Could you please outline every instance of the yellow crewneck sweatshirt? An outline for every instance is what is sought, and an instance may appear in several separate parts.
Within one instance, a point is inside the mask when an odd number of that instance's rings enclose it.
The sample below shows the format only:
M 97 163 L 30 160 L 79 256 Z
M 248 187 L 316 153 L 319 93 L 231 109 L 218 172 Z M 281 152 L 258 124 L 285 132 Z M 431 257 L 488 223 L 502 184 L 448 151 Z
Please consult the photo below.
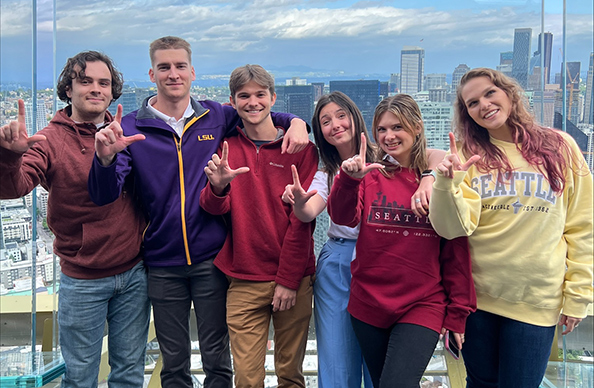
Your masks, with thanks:
M 568 160 L 565 189 L 559 196 L 553 192 L 544 176 L 524 159 L 514 144 L 491 138 L 491 142 L 504 151 L 515 170 L 509 180 L 498 181 L 497 173 L 481 174 L 474 165 L 467 172 L 456 171 L 453 180 L 438 173 L 430 203 L 430 219 L 437 233 L 448 239 L 468 235 L 471 250 L 473 273 L 479 309 L 520 321 L 541 326 L 555 325 L 561 312 L 568 316 L 581 318 L 585 317 L 588 304 L 593 300 L 593 180 L 577 144 L 569 135 L 562 133 L 573 154 Z

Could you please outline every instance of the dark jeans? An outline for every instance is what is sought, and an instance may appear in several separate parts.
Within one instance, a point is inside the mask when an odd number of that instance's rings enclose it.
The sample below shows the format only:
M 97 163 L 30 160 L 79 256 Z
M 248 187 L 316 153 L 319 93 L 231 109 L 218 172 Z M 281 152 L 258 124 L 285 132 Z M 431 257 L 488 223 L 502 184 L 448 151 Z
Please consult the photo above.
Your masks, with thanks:
M 403 323 L 394 325 L 386 329 L 376 327 L 363 322 L 351 316 L 352 325 L 362 350 L 363 356 L 369 370 L 373 384 L 375 388 L 417 388 L 432 355 L 439 338 L 439 333 L 422 326 Z
M 462 351 L 467 373 L 467 388 L 538 388 L 543 378 L 547 365 L 556 326 L 544 327 L 528 324 L 483 311 L 478 310 L 467 318 L 465 340 Z
M 213 259 L 189 266 L 159 267 L 149 267 L 148 278 L 148 289 L 153 308 L 156 333 L 163 359 L 163 368 L 161 374 L 162 387 L 166 388 L 193 387 L 190 372 L 190 358 L 191 354 L 189 325 L 190 319 L 190 309 L 193 301 L 196 318 L 199 343 L 203 366 L 206 377 L 204 383 L 205 387 L 214 388 L 232 388 L 232 373 L 228 333 L 226 321 L 226 297 L 228 282 L 224 274 L 213 265 Z

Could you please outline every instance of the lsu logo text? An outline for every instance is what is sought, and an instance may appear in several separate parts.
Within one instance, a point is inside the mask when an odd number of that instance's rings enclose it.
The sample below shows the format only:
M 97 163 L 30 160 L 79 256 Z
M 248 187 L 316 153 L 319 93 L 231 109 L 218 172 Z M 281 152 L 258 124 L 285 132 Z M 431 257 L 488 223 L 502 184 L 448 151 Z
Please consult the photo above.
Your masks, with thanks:
M 215 140 L 214 136 L 211 134 L 206 134 L 204 135 L 198 135 L 198 141 L 210 141 Z

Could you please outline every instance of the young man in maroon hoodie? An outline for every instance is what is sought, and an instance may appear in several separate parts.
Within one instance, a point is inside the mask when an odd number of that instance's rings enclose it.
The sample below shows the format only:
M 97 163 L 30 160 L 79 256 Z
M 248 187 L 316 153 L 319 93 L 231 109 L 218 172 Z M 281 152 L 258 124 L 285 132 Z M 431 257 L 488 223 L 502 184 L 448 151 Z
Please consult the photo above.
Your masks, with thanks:
M 214 263 L 231 280 L 227 296 L 227 320 L 234 363 L 236 387 L 263 386 L 265 375 L 264 366 L 270 319 L 272 318 L 275 331 L 274 336 L 275 368 L 278 379 L 278 387 L 305 387 L 302 368 L 312 307 L 312 277 L 314 273 L 313 234 L 314 223 L 302 223 L 293 214 L 292 207 L 280 199 L 285 186 L 292 182 L 291 165 L 295 165 L 306 187 L 312 180 L 318 165 L 317 150 L 311 141 L 304 150 L 295 154 L 281 154 L 281 146 L 284 130 L 274 126 L 269 113 L 276 99 L 273 78 L 259 65 L 247 65 L 234 70 L 230 78 L 231 103 L 242 119 L 243 127 L 238 129 L 238 136 L 229 137 L 223 144 L 220 157 L 215 154 L 205 170 L 210 183 L 201 191 L 200 204 L 207 212 L 218 215 L 229 214 L 231 227 L 225 242 Z M 235 171 L 231 167 L 243 166 Z
M 61 387 L 89 388 L 97 385 L 105 321 L 108 325 L 109 362 L 112 369 L 107 382 L 110 388 L 142 387 L 144 380 L 144 361 L 150 313 L 146 272 L 140 251 L 144 219 L 136 209 L 132 193 L 126 191 L 110 205 L 99 207 L 91 201 L 87 188 L 87 180 L 94 153 L 94 135 L 99 129 L 110 125 L 114 119 L 107 110 L 108 106 L 121 95 L 123 80 L 109 57 L 96 51 L 86 51 L 69 58 L 58 80 L 58 97 L 70 105 L 58 111 L 47 127 L 32 136 L 26 135 L 24 102 L 20 99 L 18 119 L 0 128 L 0 199 L 21 198 L 39 185 L 49 191 L 47 224 L 55 236 L 54 251 L 60 259 L 61 281 L 59 292 L 59 341 L 66 368 Z M 115 120 L 121 120 L 122 111 L 120 106 Z

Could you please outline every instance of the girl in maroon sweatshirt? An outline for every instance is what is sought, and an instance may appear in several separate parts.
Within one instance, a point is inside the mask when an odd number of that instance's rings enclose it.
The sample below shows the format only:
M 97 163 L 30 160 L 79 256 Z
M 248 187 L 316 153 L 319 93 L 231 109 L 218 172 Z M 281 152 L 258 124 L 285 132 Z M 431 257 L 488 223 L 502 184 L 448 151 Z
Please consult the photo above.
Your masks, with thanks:
M 441 238 L 434 232 L 428 217 L 415 215 L 411 209 L 411 197 L 418 187 L 422 172 L 427 168 L 426 144 L 421 113 L 415 101 L 408 95 L 400 94 L 383 100 L 376 108 L 373 121 L 373 135 L 379 147 L 381 163 L 365 164 L 366 144 L 363 137 L 359 154 L 343 162 L 328 199 L 328 212 L 335 223 L 354 227 L 361 223 L 356 249 L 356 258 L 351 264 L 352 278 L 348 310 L 351 315 L 352 323 L 375 387 L 417 387 L 441 334 L 451 330 L 461 348 L 466 318 L 477 306 L 472 278 L 467 238 L 460 238 L 449 241 Z

